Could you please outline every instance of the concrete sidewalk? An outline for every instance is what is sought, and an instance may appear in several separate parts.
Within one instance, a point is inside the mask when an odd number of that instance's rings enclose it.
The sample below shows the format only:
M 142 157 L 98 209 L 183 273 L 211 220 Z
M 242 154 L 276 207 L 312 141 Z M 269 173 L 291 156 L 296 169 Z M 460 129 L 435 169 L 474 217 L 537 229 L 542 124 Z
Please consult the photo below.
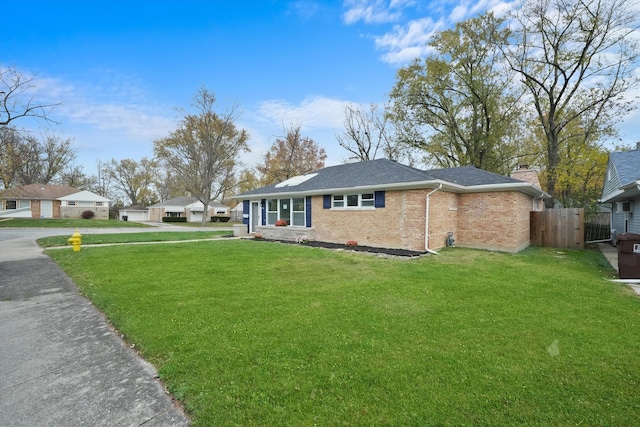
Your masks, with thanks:
M 190 421 L 174 404 L 157 378 L 154 368 L 135 354 L 109 327 L 104 317 L 84 298 L 80 296 L 74 283 L 41 251 L 32 238 L 21 237 L 15 233 L 0 235 L 0 426 L 188 426 Z

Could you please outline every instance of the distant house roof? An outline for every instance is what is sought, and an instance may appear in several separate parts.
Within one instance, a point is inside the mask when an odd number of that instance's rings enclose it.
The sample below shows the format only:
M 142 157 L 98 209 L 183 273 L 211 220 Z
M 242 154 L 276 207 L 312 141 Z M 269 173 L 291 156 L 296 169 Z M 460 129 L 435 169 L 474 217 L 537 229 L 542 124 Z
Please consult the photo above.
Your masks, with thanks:
M 549 196 L 529 183 L 521 180 L 485 171 L 471 166 L 423 171 L 386 159 L 378 159 L 364 162 L 342 164 L 321 169 L 297 179 L 245 192 L 235 198 L 248 198 L 291 195 L 317 195 L 361 190 L 427 188 L 441 185 L 449 191 L 459 192 L 478 191 L 518 190 L 534 196 Z
M 64 196 L 58 198 L 58 200 L 73 201 L 81 201 L 102 202 L 108 202 L 109 199 L 91 192 L 84 190 Z
M 144 211 L 148 210 L 148 208 L 144 206 L 138 205 L 132 205 L 130 206 L 124 207 L 119 210 L 122 211 Z
M 79 192 L 81 190 L 68 186 L 44 184 L 30 184 L 28 185 L 16 187 L 0 191 L 0 197 L 6 198 L 9 197 L 19 199 L 27 199 L 31 200 L 46 199 L 55 199 Z
M 43 184 L 30 184 L 24 186 L 16 187 L 0 191 L 0 198 L 6 199 L 10 198 L 20 200 L 62 200 L 85 201 L 108 201 L 110 200 L 89 191 L 82 191 L 70 186 Z
M 613 185 L 609 183 L 609 176 L 605 182 L 602 199 L 599 202 L 607 203 L 636 198 L 640 196 L 640 149 L 629 151 L 610 153 L 608 170 L 614 172 L 616 176 L 612 180 Z
M 149 206 L 151 208 L 171 206 L 172 207 L 186 207 L 193 204 L 197 203 L 201 203 L 196 197 L 190 196 L 181 196 Z M 228 207 L 218 202 L 210 202 L 208 206 L 214 208 L 219 207 Z
M 610 153 L 610 160 L 612 161 L 618 175 L 620 182 L 623 186 L 630 184 L 636 181 L 640 180 L 640 150 L 630 150 L 632 151 L 618 152 L 614 152 Z

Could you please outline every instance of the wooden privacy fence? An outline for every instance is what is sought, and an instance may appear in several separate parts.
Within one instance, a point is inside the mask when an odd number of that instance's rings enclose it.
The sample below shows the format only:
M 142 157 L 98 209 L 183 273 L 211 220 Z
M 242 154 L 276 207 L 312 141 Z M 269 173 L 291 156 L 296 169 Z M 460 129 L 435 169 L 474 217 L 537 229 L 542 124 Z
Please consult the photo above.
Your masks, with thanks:
M 606 242 L 611 241 L 610 212 L 601 212 L 588 216 L 585 220 L 585 243 Z
M 584 248 L 584 209 L 580 208 L 569 208 L 565 209 L 550 209 L 542 211 L 532 211 L 530 214 L 530 237 L 531 245 L 562 248 L 580 249 Z

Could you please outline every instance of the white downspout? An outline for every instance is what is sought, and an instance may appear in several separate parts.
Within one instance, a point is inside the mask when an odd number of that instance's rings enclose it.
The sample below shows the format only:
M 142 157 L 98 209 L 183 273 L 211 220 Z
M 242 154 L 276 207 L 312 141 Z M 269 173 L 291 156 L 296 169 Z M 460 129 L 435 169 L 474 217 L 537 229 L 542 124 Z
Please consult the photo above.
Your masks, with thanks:
M 430 196 L 442 188 L 442 183 L 440 183 L 438 187 L 433 190 L 426 195 L 426 201 L 425 224 L 425 249 L 428 253 L 437 254 L 439 253 L 428 248 L 429 240 L 429 222 L 430 200 Z

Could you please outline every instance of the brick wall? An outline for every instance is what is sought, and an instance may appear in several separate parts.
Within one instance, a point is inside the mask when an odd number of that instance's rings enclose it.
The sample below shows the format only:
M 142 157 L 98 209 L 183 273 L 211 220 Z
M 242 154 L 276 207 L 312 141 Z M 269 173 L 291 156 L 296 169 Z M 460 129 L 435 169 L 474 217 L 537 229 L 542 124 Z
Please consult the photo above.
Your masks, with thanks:
M 511 252 L 517 252 L 529 246 L 529 232 L 530 228 L 529 213 L 532 209 L 531 197 L 519 192 L 510 191 L 508 192 L 476 193 L 463 194 L 459 195 L 458 214 L 458 231 L 456 239 L 456 244 L 461 246 Z
M 93 211 L 95 214 L 94 218 L 99 219 L 109 219 L 109 208 L 105 206 L 106 207 L 92 207 L 70 206 L 64 206 L 60 208 L 60 218 L 81 218 L 82 212 L 89 210 Z
M 529 213 L 531 209 L 531 197 L 518 192 L 501 192 L 457 194 L 441 190 L 430 195 L 428 249 L 436 250 L 445 246 L 448 232 L 452 232 L 457 246 L 516 252 L 529 245 Z M 341 210 L 323 209 L 323 196 L 312 197 L 313 224 L 316 240 L 338 243 L 344 243 L 348 240 L 355 240 L 361 245 L 418 250 L 425 250 L 426 195 L 433 189 L 390 191 L 385 192 L 385 207 L 373 210 Z
M 316 233 L 316 240 L 338 243 L 345 243 L 349 240 L 356 240 L 360 245 L 417 250 L 424 250 L 425 210 L 426 203 L 424 190 L 410 190 L 406 191 L 387 191 L 385 195 L 385 208 L 365 210 L 341 210 L 323 209 L 323 200 L 322 196 L 313 197 L 312 202 L 313 223 Z

